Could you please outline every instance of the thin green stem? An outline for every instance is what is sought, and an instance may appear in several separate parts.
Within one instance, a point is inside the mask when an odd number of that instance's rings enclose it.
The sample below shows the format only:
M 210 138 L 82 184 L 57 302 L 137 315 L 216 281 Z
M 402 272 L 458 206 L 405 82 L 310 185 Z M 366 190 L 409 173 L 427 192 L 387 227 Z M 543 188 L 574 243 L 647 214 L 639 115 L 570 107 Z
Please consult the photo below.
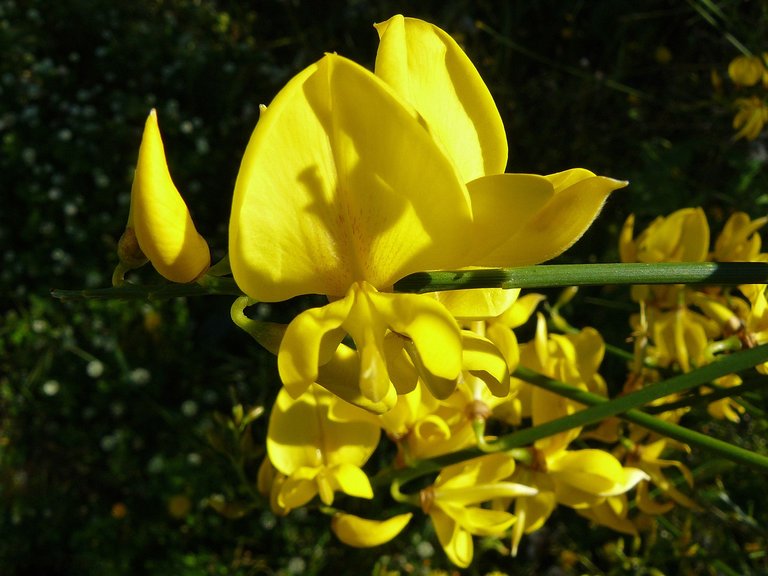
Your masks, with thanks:
M 715 378 L 751 367 L 768 357 L 768 344 L 760 347 L 738 353 L 695 371 L 653 385 L 636 392 L 611 400 L 579 389 L 522 367 L 515 371 L 514 376 L 531 384 L 591 407 L 574 414 L 506 436 L 497 442 L 500 448 L 506 450 L 522 442 L 529 443 L 532 437 L 539 436 L 542 428 L 547 427 L 558 433 L 573 427 L 594 423 L 612 416 L 617 416 L 665 436 L 721 455 L 731 460 L 768 471 L 768 457 L 719 440 L 712 437 L 654 417 L 636 408 L 673 393 L 678 393 L 710 381 Z
M 421 293 L 448 290 L 483 288 L 541 288 L 571 286 L 654 284 L 694 284 L 715 285 L 768 284 L 768 263 L 753 262 L 737 263 L 687 262 L 683 263 L 625 263 L 558 265 L 542 265 L 513 268 L 483 269 L 414 273 L 396 282 L 394 286 L 395 291 Z
M 180 297 L 214 295 L 221 295 L 242 296 L 242 293 L 232 278 L 224 277 L 205 276 L 196 283 L 182 284 L 169 283 L 152 285 L 140 285 L 127 282 L 119 286 L 106 288 L 71 290 L 55 289 L 51 290 L 51 295 L 55 298 L 66 301 L 88 299 L 106 300 L 111 299 L 138 300 L 160 300 Z

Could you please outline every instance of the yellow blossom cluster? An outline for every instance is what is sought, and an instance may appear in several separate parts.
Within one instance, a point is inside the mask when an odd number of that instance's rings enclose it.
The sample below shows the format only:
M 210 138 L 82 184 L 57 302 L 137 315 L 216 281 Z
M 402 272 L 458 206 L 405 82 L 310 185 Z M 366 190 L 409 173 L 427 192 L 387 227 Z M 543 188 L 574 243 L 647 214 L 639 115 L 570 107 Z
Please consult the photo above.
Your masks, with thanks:
M 742 91 L 749 91 L 749 94 L 736 98 L 734 103 L 738 111 L 733 119 L 733 127 L 736 131 L 735 139 L 744 138 L 748 140 L 754 140 L 759 136 L 768 120 L 768 105 L 766 101 L 766 90 L 768 90 L 768 53 L 763 53 L 762 56 L 748 56 L 744 55 L 737 57 L 731 61 L 728 67 L 728 76 L 737 88 Z
M 635 360 L 628 383 L 633 389 L 646 381 L 659 381 L 663 370 L 676 369 L 686 372 L 714 361 L 719 353 L 751 347 L 768 341 L 765 292 L 765 285 L 743 285 L 733 288 L 715 288 L 697 289 L 681 285 L 667 286 L 633 286 L 632 296 L 640 305 L 640 312 L 631 318 L 635 344 Z M 658 217 L 638 235 L 634 236 L 634 215 L 628 218 L 621 233 L 620 246 L 621 259 L 625 262 L 767 262 L 768 254 L 761 252 L 761 239 L 758 232 L 768 221 L 768 217 L 752 219 L 743 211 L 732 214 L 711 247 L 709 223 L 702 208 L 684 208 L 668 215 Z M 712 416 L 737 422 L 744 409 L 729 396 L 708 404 L 709 411 Z M 714 384 L 726 389 L 741 383 L 739 376 L 727 375 Z M 765 365 L 757 368 L 765 373 Z
M 232 306 L 232 320 L 276 356 L 282 386 L 270 411 L 265 456 L 256 483 L 276 514 L 311 505 L 330 515 L 330 528 L 343 543 L 366 548 L 394 539 L 419 512 L 430 518 L 440 543 L 453 564 L 465 568 L 473 559 L 473 536 L 505 538 L 515 555 L 523 536 L 540 529 L 558 506 L 570 507 L 588 520 L 625 534 L 636 534 L 643 516 L 663 513 L 676 504 L 696 506 L 663 472 L 671 468 L 691 484 L 691 474 L 681 462 L 661 456 L 684 447 L 638 428 L 623 429 L 612 419 L 597 427 L 574 427 L 511 449 L 494 451 L 495 434 L 540 426 L 581 410 L 583 405 L 514 377 L 520 366 L 604 399 L 608 388 L 599 371 L 606 347 L 598 331 L 590 327 L 568 333 L 552 333 L 538 308 L 544 296 L 491 288 L 407 295 L 392 290 L 398 280 L 420 271 L 536 265 L 563 253 L 589 228 L 611 192 L 627 184 L 578 167 L 549 175 L 507 174 L 507 140 L 499 111 L 474 65 L 448 33 L 422 20 L 397 16 L 376 26 L 380 41 L 373 72 L 340 55 L 329 54 L 296 74 L 263 110 L 242 160 L 232 200 L 227 258 L 211 267 L 210 252 L 169 174 L 155 112 L 148 117 L 139 153 L 128 224 L 119 246 L 120 263 L 112 281 L 121 285 L 125 272 L 148 261 L 170 282 L 185 283 L 230 273 L 242 294 Z M 633 321 L 637 356 L 626 390 L 659 378 L 660 371 L 676 368 L 686 371 L 710 361 L 731 337 L 754 343 L 768 340 L 768 315 L 762 287 L 742 287 L 740 293 L 670 287 L 637 287 L 633 293 L 641 311 Z M 764 260 L 756 230 L 766 222 L 734 214 L 710 252 L 708 226 L 701 209 L 688 209 L 657 220 L 635 238 L 631 218 L 622 232 L 621 253 L 624 262 Z M 302 311 L 287 326 L 249 318 L 248 307 L 258 302 L 277 302 L 304 295 L 324 295 L 328 303 Z M 709 404 L 714 415 L 737 420 L 740 406 L 725 398 Z M 368 518 L 345 511 L 364 508 L 356 499 L 383 502 L 391 495 L 390 507 L 372 507 Z M 411 489 L 409 472 L 423 466 L 432 481 Z M 535 336 L 520 344 L 515 329 L 534 324 Z M 375 452 L 390 460 L 378 471 L 370 460 Z M 732 77 L 757 77 L 735 65 Z M 735 376 L 717 383 L 721 388 L 739 384 Z

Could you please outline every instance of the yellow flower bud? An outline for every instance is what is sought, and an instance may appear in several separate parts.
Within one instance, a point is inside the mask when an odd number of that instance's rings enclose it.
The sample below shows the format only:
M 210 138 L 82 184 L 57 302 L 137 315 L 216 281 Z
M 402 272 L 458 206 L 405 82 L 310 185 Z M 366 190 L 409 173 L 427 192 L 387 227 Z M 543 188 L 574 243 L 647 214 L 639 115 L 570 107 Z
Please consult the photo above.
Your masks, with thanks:
M 173 183 L 168 168 L 155 112 L 153 109 L 147 120 L 139 152 L 139 156 L 131 192 L 131 215 L 129 219 L 133 221 L 133 229 L 140 248 L 160 274 L 172 282 L 185 283 L 193 281 L 203 274 L 210 265 L 210 252 L 206 241 L 196 230 L 187 207 Z

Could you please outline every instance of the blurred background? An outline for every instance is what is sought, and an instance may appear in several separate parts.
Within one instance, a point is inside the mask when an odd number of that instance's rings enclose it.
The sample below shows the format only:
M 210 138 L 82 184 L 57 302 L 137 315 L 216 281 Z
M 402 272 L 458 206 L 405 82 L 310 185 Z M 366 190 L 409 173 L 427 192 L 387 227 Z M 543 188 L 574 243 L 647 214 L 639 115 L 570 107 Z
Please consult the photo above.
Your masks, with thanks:
M 329 533 L 326 518 L 300 510 L 283 519 L 246 505 L 263 452 L 266 418 L 233 432 L 232 413 L 271 403 L 279 388 L 274 359 L 230 323 L 228 297 L 152 302 L 84 300 L 64 303 L 50 297 L 50 289 L 107 287 L 117 260 L 114 248 L 126 222 L 133 169 L 148 110 L 157 108 L 171 172 L 216 260 L 224 254 L 230 198 L 242 153 L 258 117 L 258 104 L 267 104 L 292 75 L 327 52 L 338 52 L 372 69 L 378 40 L 372 25 L 399 12 L 435 23 L 459 40 L 489 86 L 504 119 L 510 144 L 508 172 L 550 173 L 577 166 L 632 182 L 630 187 L 614 194 L 593 228 L 560 262 L 618 262 L 618 231 L 629 213 L 637 214 L 640 229 L 655 216 L 686 206 L 703 206 L 714 232 L 734 210 L 764 216 L 768 199 L 765 138 L 735 140 L 731 123 L 740 91 L 727 79 L 727 66 L 742 46 L 758 55 L 768 50 L 768 6 L 762 1 L 709 0 L 519 1 L 260 0 L 247 2 L 200 0 L 0 0 L 0 505 L 0 575 L 167 574 L 181 575 L 324 574 L 422 574 L 451 569 L 427 523 L 414 523 L 395 543 L 363 552 L 341 546 Z M 765 477 L 724 463 L 710 468 L 697 489 L 702 511 L 675 510 L 640 542 L 597 528 L 562 510 L 538 533 L 526 539 L 518 559 L 510 559 L 492 542 L 479 542 L 471 574 L 662 574 L 742 574 L 767 572 Z M 754 412 L 737 425 L 708 423 L 704 412 L 697 428 L 757 450 L 765 449 L 767 426 L 757 398 Z M 630 331 L 624 313 L 576 299 L 570 308 L 573 325 L 597 324 L 611 342 L 622 346 Z M 581 292 L 590 301 L 610 299 L 618 292 L 609 288 Z M 274 318 L 291 316 L 295 302 L 262 310 Z M 689 463 L 693 468 L 707 456 L 693 454 Z

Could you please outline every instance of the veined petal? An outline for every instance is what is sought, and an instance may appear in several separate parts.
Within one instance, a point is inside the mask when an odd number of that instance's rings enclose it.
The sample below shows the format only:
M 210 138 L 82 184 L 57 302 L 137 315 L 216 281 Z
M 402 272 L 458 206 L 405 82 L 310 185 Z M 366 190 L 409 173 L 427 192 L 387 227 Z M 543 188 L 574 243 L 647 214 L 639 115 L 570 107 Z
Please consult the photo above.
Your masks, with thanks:
M 391 286 L 398 278 L 420 270 L 465 266 L 466 241 L 455 231 L 469 225 L 472 216 L 467 191 L 451 161 L 422 126 L 415 111 L 401 100 L 384 82 L 360 66 L 337 55 L 327 55 L 288 82 L 260 118 L 245 152 L 236 184 L 230 226 L 230 262 L 236 282 L 249 296 L 261 301 L 278 301 L 309 292 L 341 296 L 354 281 L 366 280 L 379 288 Z
M 389 84 L 425 118 L 430 129 L 446 149 L 457 165 L 465 182 L 487 174 L 501 173 L 505 170 L 508 150 L 504 127 L 498 110 L 488 89 L 473 64 L 454 40 L 441 29 L 424 21 L 397 15 L 385 22 L 375 25 L 380 37 L 375 67 L 376 74 Z
M 553 193 L 547 202 L 534 215 L 526 211 L 527 219 L 519 226 L 507 229 L 508 234 L 501 243 L 472 264 L 483 266 L 515 266 L 530 265 L 546 261 L 562 253 L 579 239 L 591 224 L 601 209 L 611 191 L 627 186 L 626 182 L 598 176 L 586 170 L 578 168 L 544 177 L 552 187 Z M 493 200 L 488 201 L 490 207 L 485 211 L 498 221 L 496 228 L 503 228 L 507 214 L 501 207 L 509 201 L 504 199 L 503 188 L 501 182 L 496 193 L 503 205 L 493 208 Z M 494 226 L 482 226 L 477 230 L 494 229 Z M 468 186 L 472 194 L 473 182 Z M 530 180 L 531 175 L 522 175 Z M 541 188 L 541 184 L 536 183 L 537 189 Z M 503 178 L 505 174 L 493 178 Z
M 172 282 L 185 283 L 193 281 L 207 270 L 210 264 L 210 252 L 206 241 L 196 230 L 187 207 L 175 186 L 169 172 L 157 120 L 157 114 L 153 109 L 146 122 L 131 192 L 131 221 L 141 250 L 149 259 L 160 274 Z
M 333 516 L 331 523 L 331 528 L 335 535 L 344 543 L 353 547 L 364 548 L 377 546 L 385 543 L 396 537 L 405 527 L 409 522 L 413 515 L 412 513 L 400 514 L 384 520 L 372 520 L 345 513 L 338 513 Z

